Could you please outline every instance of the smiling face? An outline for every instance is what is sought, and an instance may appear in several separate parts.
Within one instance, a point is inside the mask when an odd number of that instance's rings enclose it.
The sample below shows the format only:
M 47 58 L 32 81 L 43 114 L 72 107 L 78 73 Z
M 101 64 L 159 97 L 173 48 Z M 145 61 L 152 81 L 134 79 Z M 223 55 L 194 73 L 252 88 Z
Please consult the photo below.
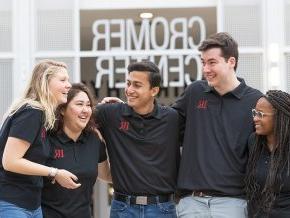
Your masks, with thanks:
M 54 98 L 57 105 L 56 106 L 67 102 L 67 96 L 68 92 L 71 87 L 71 85 L 69 82 L 69 78 L 67 70 L 64 68 L 60 68 L 60 70 L 53 75 L 49 81 L 48 85 L 49 87 L 50 92 L 53 97 Z
M 148 72 L 138 71 L 133 71 L 129 73 L 127 81 L 127 85 L 125 89 L 125 94 L 127 98 L 127 104 L 133 108 L 136 113 L 143 114 L 150 113 L 153 108 L 154 104 L 154 97 L 158 94 L 159 88 L 157 87 L 151 87 L 149 80 L 149 74 Z
M 201 52 L 201 59 L 203 66 L 203 74 L 208 83 L 208 85 L 217 88 L 223 87 L 227 82 L 230 77 L 231 73 L 234 73 L 235 62 L 235 58 L 234 57 L 230 57 L 226 62 L 225 58 L 221 56 L 222 52 L 220 48 L 211 48 Z
M 81 91 L 80 90 L 72 99 L 67 105 L 67 107 L 62 111 L 63 119 L 64 123 L 63 124 L 64 129 L 69 129 L 71 133 L 72 132 L 76 132 L 80 133 L 87 125 L 89 121 L 92 114 L 92 106 L 88 96 L 85 92 Z
M 274 108 L 266 98 L 263 97 L 259 99 L 256 105 L 255 110 L 263 113 L 263 116 L 261 117 L 257 115 L 253 117 L 254 122 L 257 136 L 258 135 L 273 136 L 274 134 Z

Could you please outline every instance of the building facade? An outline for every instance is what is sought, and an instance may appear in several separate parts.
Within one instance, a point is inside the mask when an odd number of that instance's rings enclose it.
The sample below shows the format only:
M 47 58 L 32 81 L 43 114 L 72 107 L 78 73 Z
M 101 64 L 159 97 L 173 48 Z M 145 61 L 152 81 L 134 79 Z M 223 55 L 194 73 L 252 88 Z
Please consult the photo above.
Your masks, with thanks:
M 71 82 L 83 82 L 92 88 L 98 99 L 108 95 L 124 97 L 122 89 L 125 87 L 126 67 L 130 62 L 143 59 L 149 59 L 155 62 L 161 68 L 162 78 L 162 90 L 160 96 L 161 103 L 169 104 L 193 81 L 202 78 L 200 57 L 197 48 L 201 41 L 214 32 L 224 31 L 229 32 L 239 42 L 240 54 L 237 75 L 245 79 L 248 84 L 264 92 L 269 89 L 277 88 L 290 92 L 290 0 L 166 0 L 160 1 L 148 0 L 144 1 L 124 0 L 0 0 L 0 116 L 2 116 L 14 99 L 21 95 L 34 65 L 39 59 L 50 58 L 68 63 Z M 103 218 L 108 217 L 110 195 L 106 184 L 96 183 L 94 198 L 94 217 Z M 143 18 L 139 17 L 143 12 L 152 13 L 152 17 Z

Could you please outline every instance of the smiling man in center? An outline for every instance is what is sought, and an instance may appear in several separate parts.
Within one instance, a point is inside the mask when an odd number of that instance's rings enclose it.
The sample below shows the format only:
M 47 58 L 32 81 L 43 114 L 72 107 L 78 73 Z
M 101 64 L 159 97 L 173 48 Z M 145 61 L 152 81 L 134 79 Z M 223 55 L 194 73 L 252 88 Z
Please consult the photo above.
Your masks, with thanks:
M 177 112 L 171 108 L 158 105 L 154 97 L 159 93 L 161 77 L 158 67 L 154 63 L 147 61 L 129 64 L 128 69 L 128 76 L 125 91 L 128 103 L 104 104 L 98 107 L 96 118 L 98 124 L 106 141 L 108 152 L 110 159 L 114 193 L 111 208 L 110 218 L 125 217 L 130 218 L 142 216 L 148 218 L 176 218 L 176 212 L 173 194 L 176 188 L 176 182 L 180 156 L 179 143 L 179 117 Z

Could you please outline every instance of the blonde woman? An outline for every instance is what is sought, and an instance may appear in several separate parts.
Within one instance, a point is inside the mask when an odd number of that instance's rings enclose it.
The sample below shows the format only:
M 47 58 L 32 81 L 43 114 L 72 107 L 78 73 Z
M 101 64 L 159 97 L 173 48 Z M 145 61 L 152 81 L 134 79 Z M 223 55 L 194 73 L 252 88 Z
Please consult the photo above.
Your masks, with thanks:
M 22 98 L 12 105 L 8 111 L 7 116 L 0 130 L 0 156 L 1 160 L 0 165 L 0 217 L 11 218 L 42 218 L 42 212 L 40 207 L 41 191 L 43 183 L 42 176 L 47 176 L 56 181 L 61 185 L 67 188 L 74 189 L 81 185 L 76 183 L 77 177 L 71 173 L 65 170 L 60 170 L 43 165 L 47 160 L 50 150 L 46 135 L 46 131 L 50 129 L 54 126 L 55 118 L 54 111 L 58 105 L 66 103 L 67 99 L 67 94 L 71 86 L 68 76 L 66 65 L 61 62 L 57 62 L 50 60 L 44 60 L 36 65 L 32 73 L 32 77 Z

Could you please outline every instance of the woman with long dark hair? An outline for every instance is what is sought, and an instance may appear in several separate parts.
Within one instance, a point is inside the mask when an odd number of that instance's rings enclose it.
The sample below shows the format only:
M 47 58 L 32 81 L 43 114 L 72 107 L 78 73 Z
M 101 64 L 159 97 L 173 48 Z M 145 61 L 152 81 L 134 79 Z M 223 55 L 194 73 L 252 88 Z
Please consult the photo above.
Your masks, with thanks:
M 290 217 L 290 142 L 290 96 L 288 93 L 278 90 L 271 90 L 258 100 L 255 109 L 252 110 L 256 132 L 250 136 L 249 141 L 250 156 L 247 169 L 246 184 L 246 192 L 248 200 L 248 207 L 249 217 L 255 217 L 264 218 L 268 217 L 273 218 L 282 218 Z
M 62 168 L 74 173 L 78 178 L 78 182 L 82 185 L 77 189 L 71 190 L 64 188 L 48 179 L 44 179 L 44 187 L 42 193 L 42 206 L 44 218 L 91 218 L 91 205 L 92 201 L 93 187 L 98 176 L 101 180 L 111 181 L 111 177 L 104 142 L 101 135 L 97 129 L 92 115 L 94 110 L 94 99 L 88 88 L 83 84 L 77 83 L 72 85 L 68 93 L 67 102 L 59 106 L 56 112 L 57 116 L 54 131 L 50 132 L 49 138 L 51 149 L 51 155 L 46 165 L 56 168 Z

